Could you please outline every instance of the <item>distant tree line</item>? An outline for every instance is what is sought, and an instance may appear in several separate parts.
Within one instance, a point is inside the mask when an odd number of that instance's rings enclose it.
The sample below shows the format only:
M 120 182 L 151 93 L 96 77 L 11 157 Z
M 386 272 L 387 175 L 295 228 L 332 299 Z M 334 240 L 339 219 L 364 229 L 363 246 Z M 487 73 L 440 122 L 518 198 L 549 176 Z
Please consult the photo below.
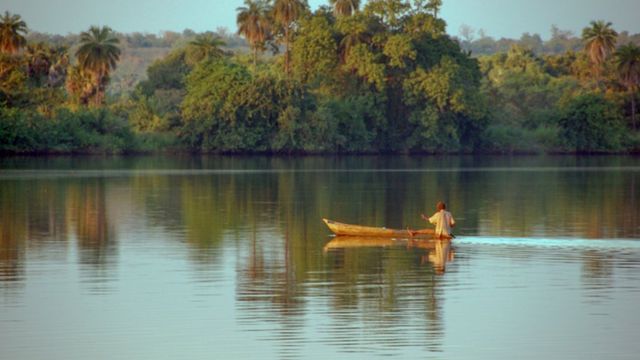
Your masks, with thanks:
M 222 31 L 203 33 L 165 33 L 162 37 L 142 34 L 119 35 L 107 27 L 92 27 L 78 36 L 75 43 L 28 41 L 26 23 L 17 15 L 6 13 L 0 20 L 0 148 L 3 152 L 102 152 L 181 151 L 228 153 L 439 153 L 624 152 L 640 150 L 637 119 L 638 86 L 640 78 L 640 49 L 630 36 L 617 33 L 609 22 L 592 21 L 578 40 L 558 30 L 552 39 L 567 38 L 564 51 L 545 51 L 533 46 L 539 42 L 524 37 L 504 51 L 478 56 L 464 46 L 473 46 L 473 38 L 459 40 L 446 34 L 446 22 L 438 16 L 442 1 L 369 0 L 365 5 L 356 0 L 333 0 L 313 12 L 303 0 L 247 0 L 237 10 L 238 36 Z M 163 45 L 168 50 L 147 67 L 145 78 L 132 80 L 128 91 L 109 95 L 108 88 L 125 52 L 131 52 L 133 43 L 138 50 Z M 247 46 L 235 48 L 228 41 Z
M 538 55 L 557 55 L 572 51 L 577 52 L 583 48 L 583 41 L 582 37 L 568 30 L 562 30 L 554 25 L 551 28 L 551 37 L 545 41 L 540 34 L 523 33 L 519 39 L 507 38 L 496 39 L 490 36 L 482 29 L 476 30 L 467 25 L 462 25 L 459 30 L 456 38 L 460 43 L 462 48 L 467 51 L 471 52 L 472 56 L 492 55 L 498 53 L 504 53 L 514 46 L 519 46 L 530 50 Z M 624 45 L 629 43 L 633 43 L 640 46 L 640 34 L 631 34 L 625 31 L 618 33 L 617 40 L 618 45 Z

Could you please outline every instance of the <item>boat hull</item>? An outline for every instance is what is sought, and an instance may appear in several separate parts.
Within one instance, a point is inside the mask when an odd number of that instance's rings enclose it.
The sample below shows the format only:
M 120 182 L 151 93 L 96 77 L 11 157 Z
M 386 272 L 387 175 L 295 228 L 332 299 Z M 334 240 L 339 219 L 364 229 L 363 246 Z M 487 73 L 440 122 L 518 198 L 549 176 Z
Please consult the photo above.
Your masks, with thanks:
M 327 226 L 335 235 L 342 236 L 376 237 L 389 238 L 433 238 L 435 234 L 433 229 L 422 229 L 413 231 L 397 229 L 391 229 L 348 224 L 342 223 L 327 219 L 322 219 Z

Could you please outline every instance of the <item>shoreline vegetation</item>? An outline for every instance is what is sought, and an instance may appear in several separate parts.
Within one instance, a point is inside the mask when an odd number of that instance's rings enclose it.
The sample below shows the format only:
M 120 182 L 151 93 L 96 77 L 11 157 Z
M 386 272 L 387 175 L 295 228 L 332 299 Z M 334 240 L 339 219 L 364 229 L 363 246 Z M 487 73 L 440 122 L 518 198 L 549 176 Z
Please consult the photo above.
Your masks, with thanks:
M 331 0 L 313 12 L 303 0 L 247 0 L 237 10 L 238 35 L 221 30 L 199 34 L 189 31 L 156 35 L 118 34 L 108 27 L 91 27 L 83 34 L 63 36 L 29 33 L 26 23 L 19 15 L 6 12 L 0 18 L 0 154 L 133 154 L 166 153 L 240 154 L 599 154 L 640 153 L 640 136 L 637 112 L 640 82 L 640 36 L 616 31 L 611 23 L 595 19 L 583 29 L 580 38 L 554 27 L 552 39 L 544 43 L 539 35 L 524 34 L 520 40 L 493 40 L 481 32 L 478 40 L 470 27 L 460 28 L 460 39 L 446 34 L 446 22 L 438 16 L 442 0 L 409 1 L 401 0 Z

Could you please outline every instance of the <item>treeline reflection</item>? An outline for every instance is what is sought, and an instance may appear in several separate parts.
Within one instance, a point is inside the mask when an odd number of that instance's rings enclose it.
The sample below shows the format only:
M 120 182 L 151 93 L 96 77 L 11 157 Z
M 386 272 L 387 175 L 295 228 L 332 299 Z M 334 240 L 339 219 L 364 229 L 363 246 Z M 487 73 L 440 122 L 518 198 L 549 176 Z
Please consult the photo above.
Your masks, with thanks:
M 629 158 L 494 158 L 453 157 L 449 158 L 373 157 L 327 158 L 288 158 L 181 157 L 175 158 L 118 158 L 99 161 L 61 158 L 49 165 L 41 159 L 3 160 L 2 164 L 18 176 L 20 167 L 36 164 L 42 168 L 72 166 L 76 169 L 101 170 L 101 176 L 83 177 L 81 170 L 75 176 L 48 178 L 46 172 L 34 177 L 7 179 L 0 177 L 0 252 L 4 271 L 17 273 L 28 242 L 29 249 L 37 249 L 40 242 L 67 244 L 71 237 L 76 239 L 83 263 L 104 264 L 117 254 L 118 213 L 125 211 L 144 220 L 143 224 L 184 234 L 184 240 L 198 250 L 219 247 L 226 234 L 243 234 L 250 228 L 259 238 L 263 229 L 276 230 L 287 248 L 288 260 L 297 265 L 289 268 L 299 276 L 305 274 L 305 267 L 321 267 L 323 260 L 314 255 L 328 232 L 318 219 L 328 217 L 347 222 L 393 227 L 421 227 L 420 212 L 431 212 L 436 200 L 445 199 L 459 221 L 458 233 L 468 236 L 551 236 L 593 238 L 636 238 L 640 227 L 637 182 L 639 170 Z M 183 175 L 177 173 L 156 175 L 152 172 L 137 174 L 136 169 L 170 169 L 204 171 Z M 120 167 L 130 170 L 129 176 L 111 177 L 109 171 Z M 117 196 L 123 190 L 132 196 Z
M 86 278 L 98 282 L 111 280 L 123 242 L 130 241 L 127 228 L 133 223 L 163 231 L 176 241 L 186 243 L 193 264 L 219 263 L 225 249 L 238 249 L 236 298 L 248 320 L 282 321 L 282 335 L 290 335 L 309 301 L 326 301 L 335 325 L 348 331 L 350 321 L 361 322 L 377 337 L 411 322 L 414 315 L 423 320 L 418 323 L 431 340 L 443 331 L 438 297 L 440 277 L 453 257 L 454 249 L 413 247 L 346 249 L 327 253 L 322 250 L 330 239 L 320 219 L 326 217 L 346 222 L 402 228 L 422 226 L 419 214 L 431 212 L 437 200 L 444 199 L 458 220 L 458 235 L 606 238 L 639 238 L 638 160 L 623 157 L 579 158 L 370 157 L 322 158 L 165 157 L 97 159 L 58 158 L 50 162 L 40 159 L 5 159 L 0 162 L 5 170 L 0 176 L 0 286 L 22 283 L 29 255 L 40 252 L 51 258 L 75 249 Z M 585 257 L 584 276 L 601 278 L 608 275 L 606 260 L 592 255 Z M 73 169 L 72 176 L 49 176 L 48 170 Z M 362 317 L 352 320 L 341 315 L 360 308 Z M 255 307 L 272 309 L 274 313 L 249 311 Z M 24 176 L 21 169 L 42 169 Z

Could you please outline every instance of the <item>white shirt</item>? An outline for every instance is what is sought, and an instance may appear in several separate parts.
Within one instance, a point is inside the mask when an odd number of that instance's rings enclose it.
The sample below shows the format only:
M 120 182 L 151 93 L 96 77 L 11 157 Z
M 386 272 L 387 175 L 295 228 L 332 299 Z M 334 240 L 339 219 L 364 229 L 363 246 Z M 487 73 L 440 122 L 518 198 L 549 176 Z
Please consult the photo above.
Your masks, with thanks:
M 429 222 L 436 225 L 435 232 L 435 236 L 443 236 L 447 237 L 451 236 L 451 229 L 455 224 L 454 220 L 451 213 L 445 210 L 441 210 L 435 213 L 432 217 L 429 218 Z

